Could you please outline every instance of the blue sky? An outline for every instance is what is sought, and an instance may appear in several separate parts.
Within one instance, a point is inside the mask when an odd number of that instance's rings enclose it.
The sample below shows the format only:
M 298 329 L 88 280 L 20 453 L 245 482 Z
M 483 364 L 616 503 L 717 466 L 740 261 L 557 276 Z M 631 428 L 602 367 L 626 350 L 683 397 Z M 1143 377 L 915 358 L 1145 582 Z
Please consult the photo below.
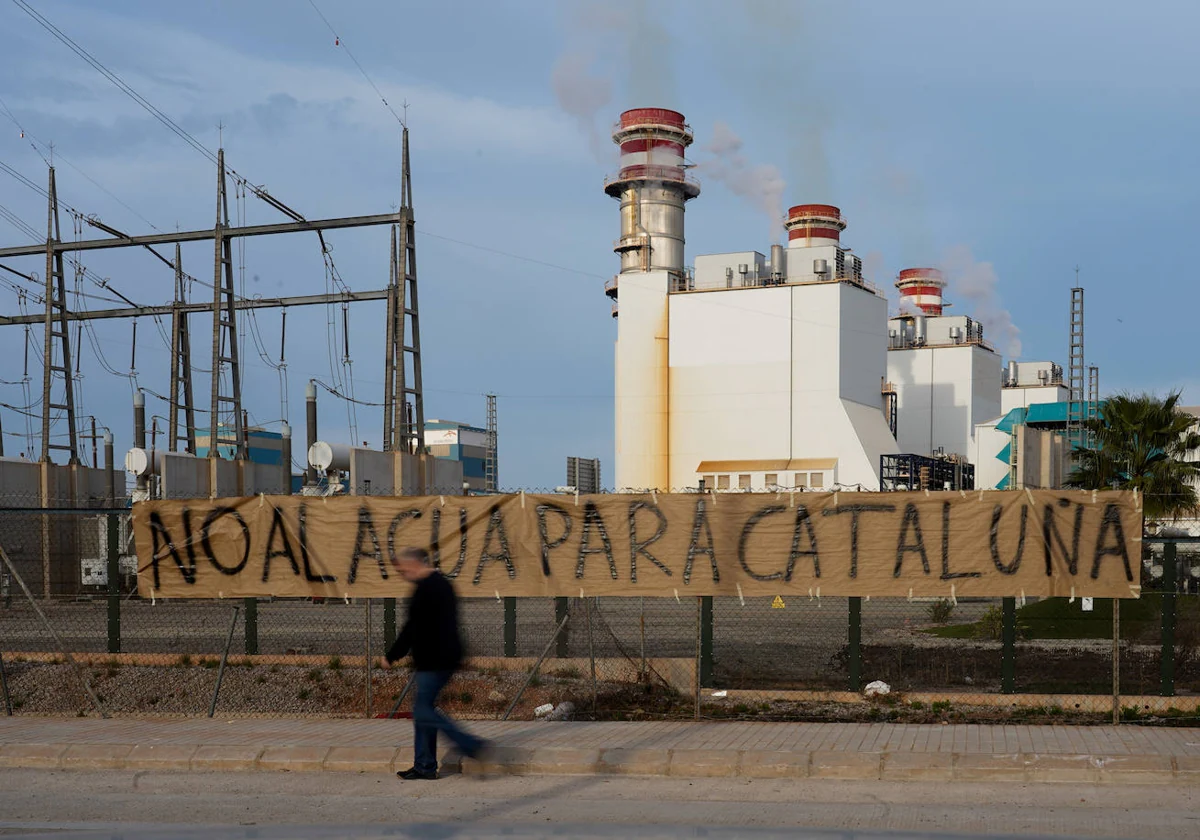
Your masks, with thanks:
M 904 266 L 935 264 L 953 268 L 955 311 L 983 317 L 996 344 L 1018 358 L 1066 360 L 1069 291 L 1077 264 L 1087 293 L 1087 361 L 1100 367 L 1103 390 L 1184 388 L 1186 402 L 1200 402 L 1200 382 L 1191 363 L 1193 233 L 1200 183 L 1194 148 L 1199 120 L 1200 59 L 1193 44 L 1200 6 L 1175 2 L 769 2 L 386 2 L 318 0 L 318 5 L 394 107 L 407 100 L 413 156 L 427 414 L 482 423 L 485 391 L 500 394 L 501 484 L 534 487 L 562 484 L 566 455 L 599 456 L 612 477 L 612 320 L 601 287 L 619 264 L 610 249 L 617 230 L 616 206 L 600 189 L 615 160 L 607 128 L 625 107 L 664 106 L 684 111 L 697 135 L 692 151 L 705 192 L 688 207 L 688 254 L 767 248 L 779 229 L 775 209 L 810 200 L 838 204 L 850 223 L 843 239 L 865 258 L 873 282 L 887 289 Z M 212 149 L 221 123 L 228 160 L 235 169 L 311 218 L 385 212 L 399 200 L 399 127 L 307 1 L 275 0 L 189 4 L 112 0 L 103 4 L 49 0 L 36 8 Z M 210 165 L 8 1 L 0 4 L 0 96 L 29 135 L 55 143 L 61 200 L 127 231 L 212 226 L 215 177 Z M 328 353 L 325 309 L 289 312 L 285 401 L 280 393 L 278 313 L 256 316 L 267 359 L 246 344 L 245 402 L 254 421 L 276 429 L 285 412 L 302 437 L 304 382 L 343 371 L 340 350 Z M 130 379 L 106 372 L 93 346 L 119 375 L 130 371 L 132 326 L 101 321 L 83 343 L 83 409 L 114 429 L 120 452 L 130 443 Z M 327 286 L 314 237 L 248 241 L 245 256 L 246 294 L 311 294 Z M 86 266 L 140 303 L 170 300 L 172 274 L 145 253 L 93 252 Z M 382 288 L 387 278 L 386 230 L 331 233 L 337 267 L 352 289 Z M 363 304 L 350 317 L 356 396 L 377 403 L 382 393 L 383 304 Z M 346 405 L 322 393 L 322 437 L 349 440 L 352 418 L 360 439 L 379 445 L 381 409 Z M 136 360 L 139 384 L 165 394 L 170 367 L 160 331 L 143 318 Z M 0 160 L 43 184 L 46 165 L 0 111 Z M 40 231 L 46 211 L 39 195 L 0 172 L 0 204 Z M 22 333 L 0 329 L 0 381 L 23 376 Z M 1 408 L 7 455 L 24 449 L 24 417 Z M 211 249 L 185 247 L 184 264 L 196 277 L 211 278 Z M 281 218 L 251 197 L 244 211 L 252 224 Z M 709 149 L 715 136 L 741 139 L 736 159 Z M 0 403 L 25 405 L 20 385 L 0 384 Z M 0 242 L 26 243 L 24 235 L 0 218 Z M 208 324 L 193 319 L 194 343 L 203 348 Z M 16 295 L 4 287 L 0 307 L 16 312 Z M 150 398 L 151 413 L 166 416 L 166 404 Z M 41 372 L 30 362 L 36 398 Z M 36 258 L 18 266 L 41 273 Z

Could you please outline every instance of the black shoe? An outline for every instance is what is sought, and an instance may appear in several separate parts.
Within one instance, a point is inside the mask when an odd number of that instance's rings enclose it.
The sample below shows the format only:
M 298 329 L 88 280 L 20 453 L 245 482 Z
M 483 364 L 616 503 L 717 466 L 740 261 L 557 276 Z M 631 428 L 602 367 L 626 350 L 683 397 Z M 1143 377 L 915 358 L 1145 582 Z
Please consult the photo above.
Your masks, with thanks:
M 432 772 L 422 772 L 413 767 L 406 770 L 397 772 L 397 776 L 404 780 L 434 780 L 438 779 L 438 775 L 436 771 Z

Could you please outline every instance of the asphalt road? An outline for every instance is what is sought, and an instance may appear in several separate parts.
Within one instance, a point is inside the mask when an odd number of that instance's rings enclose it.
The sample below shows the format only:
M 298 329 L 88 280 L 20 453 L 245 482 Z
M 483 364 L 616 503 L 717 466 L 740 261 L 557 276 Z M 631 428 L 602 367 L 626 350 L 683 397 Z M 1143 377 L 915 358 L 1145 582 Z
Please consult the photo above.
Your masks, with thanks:
M 799 828 L 838 831 L 810 836 L 876 837 L 880 831 L 987 837 L 1088 837 L 1190 840 L 1200 835 L 1200 790 L 1191 787 L 1107 786 L 995 783 L 700 780 L 653 778 L 555 777 L 446 778 L 435 782 L 402 782 L 386 776 L 321 774 L 207 774 L 100 771 L 5 770 L 0 788 L 0 834 L 57 833 L 97 830 L 107 837 L 133 829 L 158 829 L 156 836 L 177 836 L 181 829 L 230 825 L 229 837 L 246 837 L 250 826 L 258 837 L 284 837 L 267 826 L 366 826 L 356 834 L 339 830 L 339 836 L 516 837 L 737 837 L 795 837 Z

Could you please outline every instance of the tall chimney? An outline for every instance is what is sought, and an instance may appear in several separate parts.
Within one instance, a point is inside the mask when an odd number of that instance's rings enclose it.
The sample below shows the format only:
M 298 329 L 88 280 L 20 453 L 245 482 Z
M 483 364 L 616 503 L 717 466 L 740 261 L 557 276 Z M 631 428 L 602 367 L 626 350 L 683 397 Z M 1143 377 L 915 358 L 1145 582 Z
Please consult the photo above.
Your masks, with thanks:
M 614 250 L 621 256 L 621 273 L 655 270 L 682 271 L 684 266 L 684 204 L 700 193 L 699 183 L 687 176 L 684 153 L 695 137 L 682 114 L 676 111 L 658 108 L 640 108 L 624 111 L 613 131 L 612 140 L 619 145 L 621 168 L 617 175 L 606 180 L 605 193 L 620 200 L 621 225 L 620 238 Z
M 941 316 L 945 307 L 949 305 L 944 302 L 943 293 L 946 283 L 941 272 L 933 268 L 909 268 L 901 271 L 895 286 L 900 291 L 901 299 L 910 303 L 922 311 L 926 315 Z

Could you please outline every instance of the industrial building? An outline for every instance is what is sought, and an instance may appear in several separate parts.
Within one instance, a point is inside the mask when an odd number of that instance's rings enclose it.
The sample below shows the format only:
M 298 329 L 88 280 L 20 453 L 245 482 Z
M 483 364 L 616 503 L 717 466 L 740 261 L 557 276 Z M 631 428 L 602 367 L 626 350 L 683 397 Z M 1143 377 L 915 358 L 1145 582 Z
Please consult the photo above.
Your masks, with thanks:
M 566 482 L 565 489 L 583 494 L 593 494 L 601 492 L 602 485 L 600 460 L 571 456 L 567 456 Z
M 482 491 L 487 489 L 486 467 L 488 451 L 488 433 L 486 429 L 451 420 L 432 419 L 425 422 L 424 442 L 430 454 L 439 459 L 462 463 L 462 483 L 469 491 Z
M 837 205 L 803 203 L 790 208 L 785 222 L 788 242 L 767 249 L 697 255 L 690 266 L 685 259 L 685 205 L 700 195 L 700 184 L 689 175 L 686 151 L 695 138 L 682 113 L 666 109 L 640 108 L 623 112 L 612 136 L 620 151 L 620 170 L 605 182 L 605 192 L 620 201 L 619 274 L 606 287 L 617 321 L 615 356 L 615 486 L 620 490 L 880 489 L 885 461 L 891 486 L 918 486 L 919 476 L 945 476 L 932 486 L 990 486 L 969 467 L 983 457 L 998 484 L 1002 477 L 991 463 L 1006 445 L 997 429 L 1008 408 L 1063 399 L 1062 368 L 1049 363 L 1017 363 L 1002 374 L 1002 361 L 971 314 L 948 315 L 943 275 L 935 268 L 906 268 L 895 281 L 900 295 L 899 313 L 889 318 L 887 297 L 864 277 L 862 260 L 841 240 L 849 222 Z

